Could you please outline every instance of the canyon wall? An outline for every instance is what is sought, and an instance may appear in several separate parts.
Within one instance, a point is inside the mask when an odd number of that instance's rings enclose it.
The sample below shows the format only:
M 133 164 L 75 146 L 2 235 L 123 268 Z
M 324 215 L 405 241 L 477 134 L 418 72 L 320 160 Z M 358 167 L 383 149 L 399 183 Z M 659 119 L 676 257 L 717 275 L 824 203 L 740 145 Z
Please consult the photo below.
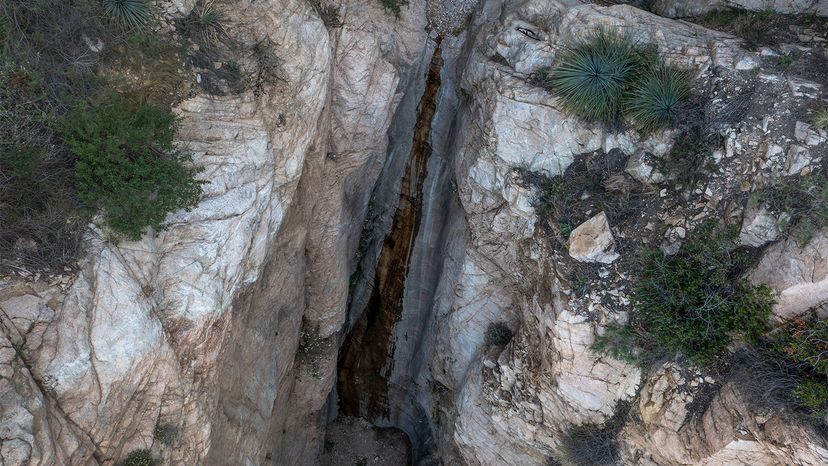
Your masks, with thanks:
M 618 429 L 622 463 L 646 465 L 827 464 L 828 444 L 817 432 L 774 413 L 757 412 L 738 389 L 738 383 L 662 359 L 649 370 L 593 351 L 592 344 L 610 323 L 626 323 L 632 308 L 631 275 L 638 245 L 674 250 L 707 218 L 745 226 L 742 237 L 757 241 L 745 202 L 770 179 L 815 171 L 828 150 L 826 132 L 801 125 L 826 96 L 821 74 L 790 75 L 777 68 L 778 50 L 749 50 L 735 37 L 624 5 L 604 6 L 569 0 L 490 0 L 434 4 L 413 0 L 396 17 L 375 0 L 356 0 L 340 6 L 341 24 L 325 25 L 317 9 L 303 0 L 242 1 L 225 4 L 231 27 L 248 43 L 271 43 L 280 59 L 280 78 L 259 89 L 226 96 L 199 94 L 178 103 L 181 143 L 193 151 L 206 191 L 197 209 L 169 216 L 170 228 L 134 242 L 113 240 L 91 224 L 78 269 L 47 277 L 23 272 L 0 281 L 0 458 L 4 465 L 118 464 L 131 451 L 147 447 L 162 464 L 318 465 L 329 421 L 338 415 L 357 416 L 407 433 L 412 464 L 549 465 L 571 425 L 604 424 L 622 410 L 633 420 Z M 685 193 L 657 172 L 677 137 L 675 130 L 648 134 L 585 123 L 564 114 L 557 100 L 537 84 L 537 69 L 551 64 L 562 46 L 600 27 L 619 27 L 641 43 L 655 44 L 668 62 L 692 71 L 695 94 L 709 97 L 710 120 L 723 144 L 714 154 L 716 166 L 704 185 Z M 768 247 L 750 279 L 769 284 L 780 296 L 775 312 L 782 318 L 801 314 L 828 296 L 823 233 L 803 245 L 788 239 Z M 602 177 L 598 191 L 583 190 L 567 220 L 573 232 L 567 241 L 537 202 L 554 177 L 578 180 L 585 173 Z M 499 325 L 514 335 L 507 341 L 492 341 L 486 334 Z M 185 16 L 193 2 L 172 3 L 172 16 Z M 813 46 L 807 60 L 826 60 Z

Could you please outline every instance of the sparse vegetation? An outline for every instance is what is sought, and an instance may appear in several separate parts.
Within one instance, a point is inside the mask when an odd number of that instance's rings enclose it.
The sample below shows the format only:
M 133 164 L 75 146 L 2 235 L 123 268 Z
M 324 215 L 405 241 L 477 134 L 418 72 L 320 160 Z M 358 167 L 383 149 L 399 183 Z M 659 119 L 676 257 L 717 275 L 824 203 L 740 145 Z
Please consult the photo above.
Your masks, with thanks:
M 401 12 L 401 8 L 406 6 L 409 4 L 408 0 L 380 0 L 381 3 L 386 12 L 390 12 L 394 14 L 395 18 L 399 19 Z
M 102 0 L 101 5 L 105 13 L 121 26 L 128 28 L 139 28 L 146 25 L 150 17 L 150 9 L 148 4 L 143 0 Z
M 326 27 L 331 28 L 340 28 L 343 24 L 340 15 L 340 9 L 338 6 L 331 4 L 322 4 L 321 0 L 312 0 L 311 4 L 319 15 Z
M 101 208 L 108 225 L 116 232 L 131 240 L 138 240 L 148 227 L 160 230 L 165 228 L 164 221 L 168 213 L 180 209 L 189 209 L 196 205 L 201 193 L 201 182 L 194 178 L 195 170 L 187 166 L 189 156 L 172 145 L 176 129 L 176 118 L 169 110 L 150 104 L 135 104 L 113 93 L 104 104 L 94 107 L 84 104 L 79 105 L 62 120 L 62 135 L 72 154 L 76 157 L 75 174 L 79 198 L 87 208 Z
M 180 432 L 180 428 L 174 424 L 168 423 L 158 423 L 155 427 L 153 435 L 155 440 L 166 446 L 171 446 L 179 436 Z
M 152 466 L 156 464 L 154 460 L 150 451 L 146 449 L 138 449 L 140 450 L 135 450 L 128 454 L 126 458 L 123 463 L 123 466 Z
M 713 11 L 704 15 L 696 20 L 697 22 L 707 27 L 724 31 L 729 32 L 743 39 L 748 47 L 755 48 L 761 45 L 768 44 L 771 38 L 767 33 L 770 22 L 776 13 L 772 10 L 752 11 L 734 8 L 730 8 L 722 10 Z
M 640 358 L 638 346 L 639 336 L 631 326 L 612 323 L 604 328 L 604 333 L 597 336 L 591 348 L 597 352 L 631 364 L 639 364 Z
M 758 195 L 758 201 L 768 206 L 772 211 L 786 214 L 790 218 L 781 227 L 786 233 L 802 244 L 807 243 L 815 232 L 828 225 L 828 180 L 822 172 L 798 179 L 782 179 L 777 184 L 766 189 Z
M 618 442 L 617 437 L 625 422 L 630 407 L 628 403 L 622 403 L 617 404 L 614 415 L 602 425 L 588 423 L 571 427 L 561 439 L 561 443 L 556 460 L 561 464 L 568 466 L 611 466 L 617 464 L 619 460 Z
M 774 302 L 770 290 L 765 286 L 753 286 L 741 277 L 750 264 L 747 253 L 735 248 L 735 229 L 721 227 L 713 221 L 709 221 L 697 228 L 692 239 L 688 240 L 677 255 L 668 256 L 659 250 L 645 250 L 642 256 L 643 272 L 636 289 L 637 319 L 641 326 L 661 345 L 671 352 L 681 352 L 696 364 L 707 364 L 738 335 L 753 340 L 766 329 L 766 319 Z
M 485 333 L 485 341 L 488 346 L 503 346 L 509 343 L 513 337 L 513 333 L 512 331 L 505 322 L 494 322 L 489 324 Z
M 690 80 L 687 73 L 677 68 L 668 66 L 651 66 L 649 71 L 633 83 L 625 106 L 631 118 L 639 128 L 646 132 L 652 131 L 673 125 L 676 121 L 680 104 L 690 96 Z
M 812 122 L 817 129 L 828 130 L 828 106 L 817 111 L 813 118 Z
M 185 31 L 187 34 L 198 39 L 201 44 L 210 45 L 214 45 L 221 39 L 224 34 L 224 25 L 226 22 L 226 17 L 223 11 L 217 7 L 214 0 L 199 0 L 183 23 Z

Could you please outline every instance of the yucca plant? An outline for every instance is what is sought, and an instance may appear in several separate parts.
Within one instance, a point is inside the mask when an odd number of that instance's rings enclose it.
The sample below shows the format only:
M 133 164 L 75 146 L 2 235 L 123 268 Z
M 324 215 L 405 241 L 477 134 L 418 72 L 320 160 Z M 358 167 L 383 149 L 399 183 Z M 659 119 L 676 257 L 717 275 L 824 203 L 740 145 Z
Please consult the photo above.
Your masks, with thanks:
M 107 15 L 111 17 L 119 24 L 124 27 L 131 28 L 138 28 L 143 26 L 148 22 L 150 15 L 150 10 L 148 4 L 143 0 L 102 0 L 102 6 Z
M 630 117 L 640 129 L 646 132 L 652 131 L 669 126 L 675 122 L 680 104 L 690 96 L 690 79 L 685 71 L 674 67 L 666 66 L 652 66 L 637 79 L 633 83 L 625 103 L 626 111 Z
M 216 43 L 224 33 L 224 24 L 226 21 L 226 17 L 223 11 L 216 7 L 215 2 L 210 0 L 201 0 L 196 4 L 187 20 L 187 26 L 190 31 L 200 36 L 201 40 L 207 43 Z
M 628 36 L 606 29 L 600 29 L 589 37 L 560 52 L 556 64 L 550 69 L 540 73 L 540 77 L 548 89 L 560 98 L 565 111 L 589 121 L 611 122 L 616 119 L 621 106 L 624 89 L 628 86 L 639 55 Z

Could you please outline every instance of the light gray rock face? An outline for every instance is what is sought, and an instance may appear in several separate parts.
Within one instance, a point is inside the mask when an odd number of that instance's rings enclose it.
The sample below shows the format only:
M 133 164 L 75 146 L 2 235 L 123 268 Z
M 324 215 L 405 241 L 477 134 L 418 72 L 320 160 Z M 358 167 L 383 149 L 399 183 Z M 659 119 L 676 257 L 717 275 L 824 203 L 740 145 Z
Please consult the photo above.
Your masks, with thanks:
M 633 131 L 613 133 L 563 114 L 555 99 L 527 79 L 534 70 L 553 61 L 557 47 L 602 25 L 620 26 L 640 41 L 656 43 L 668 60 L 696 70 L 698 79 L 721 82 L 751 72 L 759 63 L 758 55 L 742 50 L 735 40 L 703 28 L 668 20 L 623 5 L 610 8 L 551 1 L 484 2 L 469 27 L 464 68 L 459 68 L 461 93 L 467 98 L 457 109 L 455 152 L 451 155 L 463 221 L 457 228 L 465 229 L 444 247 L 446 257 L 428 322 L 436 337 L 429 370 L 434 429 L 444 461 L 461 464 L 546 464 L 558 451 L 560 439 L 570 425 L 605 422 L 621 403 L 633 400 L 649 424 L 640 432 L 627 429 L 622 433 L 624 464 L 692 464 L 816 464 L 824 458 L 824 443 L 807 432 L 796 438 L 782 434 L 783 427 L 748 441 L 739 429 L 740 416 L 757 415 L 732 386 L 715 386 L 716 400 L 708 409 L 692 403 L 700 389 L 686 390 L 709 382 L 687 381 L 666 368 L 642 386 L 639 368 L 595 352 L 593 345 L 603 322 L 624 321 L 627 313 L 617 303 L 631 302 L 624 290 L 614 289 L 610 282 L 621 273 L 618 261 L 600 267 L 596 291 L 581 295 L 566 272 L 569 256 L 555 252 L 537 223 L 530 190 L 514 174 L 516 168 L 548 176 L 561 175 L 580 154 L 619 149 L 629 156 L 647 152 L 660 159 L 669 151 L 674 135 L 667 131 L 645 139 Z M 746 128 L 726 131 L 727 141 L 719 159 L 752 158 L 762 139 Z M 492 322 L 505 322 L 518 331 L 506 347 L 486 345 L 485 331 Z M 668 211 L 658 214 L 678 239 L 684 239 L 690 225 Z M 711 185 L 706 196 L 712 215 L 726 187 Z M 784 173 L 784 151 L 782 147 L 768 170 Z M 774 129 L 773 139 L 791 139 L 793 121 L 784 130 Z M 631 164 L 639 182 L 657 182 L 641 168 Z M 757 429 L 786 425 L 781 419 L 751 425 Z M 701 411 L 690 427 L 684 421 L 692 408 Z M 774 79 L 771 96 L 788 87 L 786 83 Z M 615 292 L 613 304 L 605 305 L 599 295 Z M 786 109 L 773 110 L 771 118 L 783 120 Z M 593 222 L 607 225 L 606 218 L 591 212 Z M 602 247 L 582 249 L 608 251 L 608 237 Z
M 671 17 L 681 17 L 694 16 L 725 8 L 738 8 L 755 11 L 772 10 L 780 13 L 791 14 L 815 14 L 828 17 L 828 3 L 822 0 L 654 0 L 650 5 L 651 11 L 660 15 Z
M 781 226 L 789 219 L 789 215 L 783 213 L 778 216 L 774 216 L 764 206 L 757 206 L 745 212 L 744 218 L 739 237 L 741 244 L 754 247 L 760 247 L 768 243 L 778 239 L 781 233 Z
M 78 274 L 50 282 L 3 278 L 0 287 L 0 455 L 3 465 L 115 464 L 137 448 L 150 448 L 162 464 L 316 464 L 321 450 L 342 336 L 359 316 L 346 313 L 371 297 L 372 268 L 396 205 L 432 44 L 426 40 L 426 2 L 413 0 L 397 21 L 374 0 L 355 0 L 341 6 L 343 27 L 327 30 L 310 5 L 300 0 L 241 2 L 227 10 L 247 41 L 273 41 L 286 78 L 256 94 L 192 97 L 175 107 L 182 118 L 181 142 L 192 150 L 206 187 L 199 208 L 170 215 L 171 229 L 135 242 L 109 243 L 98 226 L 92 226 Z M 423 213 L 411 255 L 389 369 L 389 416 L 376 422 L 402 427 L 412 438 L 418 459 L 435 450 L 446 464 L 547 464 L 570 425 L 605 422 L 624 403 L 632 403 L 642 422 L 625 427 L 620 436 L 625 464 L 703 465 L 826 464 L 825 442 L 780 418 L 757 415 L 731 381 L 713 381 L 672 364 L 661 365 L 645 382 L 638 366 L 599 353 L 592 347 L 609 322 L 626 322 L 632 303 L 622 262 L 614 248 L 625 240 L 610 212 L 584 211 L 587 223 L 574 231 L 569 254 L 554 247 L 539 223 L 533 199 L 537 193 L 519 175 L 520 170 L 551 178 L 564 173 L 581 156 L 618 150 L 630 158 L 622 166 L 633 179 L 645 184 L 666 182 L 655 161 L 669 152 L 676 134 L 666 131 L 643 137 L 635 131 L 612 132 L 565 115 L 556 99 L 531 81 L 531 73 L 552 62 L 560 46 L 601 26 L 622 27 L 641 42 L 655 43 L 670 62 L 696 70 L 700 81 L 728 85 L 720 71 L 749 75 L 757 92 L 781 96 L 762 126 L 722 129 L 725 144 L 716 161 L 744 157 L 743 173 L 763 159 L 773 174 L 805 173 L 819 157 L 826 135 L 802 123 L 776 138 L 789 108 L 821 93 L 819 85 L 756 72 L 760 56 L 741 49 L 733 38 L 622 5 L 610 8 L 566 0 L 486 0 L 465 31 L 443 38 L 441 85 L 428 143 L 432 151 L 422 189 Z M 769 247 L 751 279 L 770 284 L 780 295 L 775 312 L 782 317 L 798 314 L 828 299 L 828 240 L 823 232 L 804 247 L 790 240 Z M 766 214 L 744 215 L 742 242 L 756 246 L 778 239 Z M 694 225 L 662 212 L 652 222 L 664 224 L 676 247 Z M 595 263 L 591 289 L 582 291 L 571 271 L 573 258 Z M 438 12 L 440 30 L 455 26 L 470 4 L 463 1 Z M 486 330 L 499 322 L 516 331 L 508 345 L 488 345 Z M 722 186 L 711 186 L 700 218 L 718 213 Z M 194 2 L 175 0 L 168 14 L 187 12 Z M 156 433 L 157 427 L 175 432 L 169 446 Z M 367 278 L 351 280 L 359 269 Z
M 766 250 L 760 262 L 751 275 L 751 280 L 755 283 L 766 283 L 779 295 L 773 313 L 782 318 L 789 318 L 803 313 L 828 301 L 828 235 L 823 231 L 817 233 L 804 245 L 794 238 L 776 244 Z
M 403 80 L 410 80 L 423 54 L 424 2 L 413 2 L 398 22 L 373 0 L 348 4 L 346 24 L 331 35 L 309 4 L 296 0 L 241 3 L 226 11 L 244 41 L 277 43 L 273 50 L 282 60 L 283 81 L 235 96 L 196 96 L 176 106 L 182 120 L 180 142 L 192 151 L 206 189 L 198 208 L 169 216 L 170 229 L 135 242 L 109 243 L 97 227 L 91 229 L 79 273 L 68 282 L 26 284 L 8 280 L 0 290 L 2 336 L 0 397 L 16 410 L 2 410 L 2 453 L 3 465 L 112 463 L 136 448 L 152 448 L 154 457 L 171 464 L 312 464 L 319 451 L 324 405 L 333 383 L 337 347 L 333 335 L 345 320 L 348 277 L 368 199 L 386 156 L 387 133 L 402 95 Z M 168 426 L 176 435 L 170 447 L 153 437 L 157 426 Z

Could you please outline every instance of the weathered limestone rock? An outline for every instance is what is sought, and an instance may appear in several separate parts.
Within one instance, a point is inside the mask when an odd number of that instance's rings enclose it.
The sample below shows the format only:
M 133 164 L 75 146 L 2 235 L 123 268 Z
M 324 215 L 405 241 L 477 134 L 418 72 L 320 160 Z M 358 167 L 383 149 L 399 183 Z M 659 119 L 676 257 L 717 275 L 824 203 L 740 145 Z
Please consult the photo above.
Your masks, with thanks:
M 667 178 L 655 167 L 655 161 L 651 154 L 644 151 L 638 151 L 630 157 L 627 163 L 625 170 L 631 176 L 638 181 L 645 184 L 658 184 L 663 182 Z
M 789 219 L 789 215 L 784 213 L 777 216 L 772 215 L 770 211 L 764 206 L 756 206 L 746 211 L 739 236 L 741 244 L 754 247 L 760 247 L 768 243 L 778 239 L 781 233 L 780 226 Z
M 804 246 L 793 238 L 771 246 L 764 254 L 760 262 L 750 277 L 752 282 L 768 284 L 778 295 L 774 312 L 778 317 L 787 318 L 797 315 L 828 301 L 828 238 L 825 231 L 816 233 Z
M 688 0 L 654 0 L 650 5 L 651 11 L 660 15 L 670 17 L 683 17 L 699 15 L 721 9 L 734 7 L 749 10 L 757 11 L 772 10 L 780 13 L 793 14 L 815 14 L 828 17 L 828 4 L 819 0 Z
M 672 465 L 699 464 L 709 466 L 737 466 L 792 464 L 813 465 L 824 464 L 828 457 L 828 446 L 813 429 L 785 422 L 778 413 L 763 417 L 747 402 L 739 387 L 747 382 L 742 380 L 725 381 L 719 386 L 712 385 L 715 380 L 668 363 L 661 367 L 642 388 L 639 401 L 642 424 L 629 423 L 621 435 L 626 448 L 625 457 L 632 462 L 634 457 L 645 464 Z M 712 398 L 705 403 L 698 400 L 706 396 Z
M 133 449 L 152 448 L 154 456 L 166 464 L 265 464 L 269 458 L 279 464 L 311 464 L 319 451 L 322 410 L 334 380 L 337 348 L 331 335 L 344 321 L 348 278 L 368 200 L 386 155 L 386 134 L 401 96 L 398 86 L 418 66 L 423 40 L 423 2 L 413 2 L 399 21 L 382 13 L 382 6 L 374 1 L 351 2 L 347 23 L 333 40 L 310 4 L 299 0 L 272 0 L 227 6 L 228 19 L 244 41 L 274 43 L 273 51 L 282 59 L 281 78 L 259 90 L 224 96 L 194 96 L 176 107 L 181 119 L 180 142 L 190 149 L 206 183 L 204 199 L 190 212 L 177 212 L 169 216 L 170 229 L 134 242 L 108 243 L 99 229 L 92 227 L 78 275 L 65 284 L 5 282 L 0 287 L 0 337 L 11 340 L 25 356 L 23 366 L 9 344 L 2 343 L 2 366 L 10 368 L 0 387 L 0 396 L 18 409 L 0 414 L 0 430 L 12 425 L 0 449 L 3 464 L 91 464 L 119 462 Z M 169 448 L 153 437 L 157 425 L 169 425 L 177 434 Z M 298 357 L 301 332 L 310 333 L 314 354 Z
M 570 233 L 569 242 L 569 255 L 574 259 L 583 262 L 596 262 L 608 264 L 616 260 L 620 256 L 615 251 L 615 242 L 605 213 L 603 211 L 577 227 Z

